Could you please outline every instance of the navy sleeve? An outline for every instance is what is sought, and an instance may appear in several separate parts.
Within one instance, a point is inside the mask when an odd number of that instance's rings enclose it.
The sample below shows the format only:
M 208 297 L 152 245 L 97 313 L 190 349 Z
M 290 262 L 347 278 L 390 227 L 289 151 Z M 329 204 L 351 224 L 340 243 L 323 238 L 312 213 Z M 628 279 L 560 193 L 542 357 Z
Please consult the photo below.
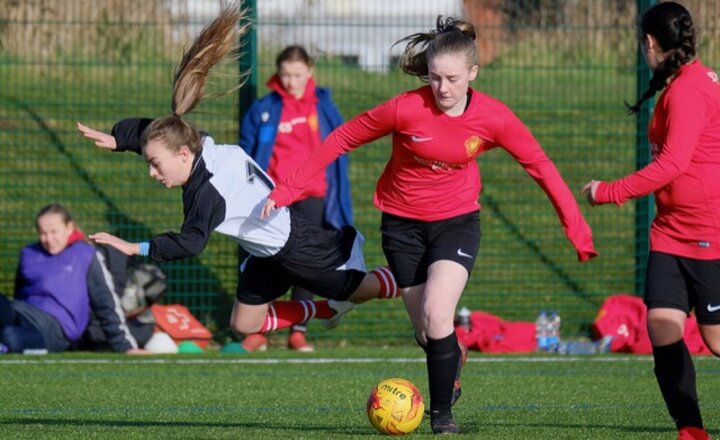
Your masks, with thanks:
M 225 201 L 215 188 L 206 182 L 198 192 L 183 196 L 184 212 L 184 220 L 179 233 L 175 232 L 167 232 L 151 238 L 149 255 L 151 259 L 157 262 L 161 262 L 199 255 L 205 248 L 209 240 L 211 232 L 225 219 Z
M 121 152 L 128 151 L 132 151 L 138 154 L 142 153 L 141 145 L 140 144 L 143 131 L 153 122 L 153 119 L 143 118 L 133 118 L 121 120 L 112 127 L 111 135 L 115 138 L 117 147 L 115 151 Z
M 106 339 L 115 352 L 125 352 L 132 348 L 138 348 L 138 343 L 131 334 L 126 322 L 124 312 L 120 304 L 119 294 L 115 290 L 112 276 L 106 266 L 102 263 L 103 257 L 97 252 L 92 261 L 88 271 L 87 281 L 91 307 L 100 324 Z
M 250 156 L 254 158 L 258 142 L 257 131 L 260 125 L 260 118 L 259 101 L 256 100 L 244 115 L 241 126 L 239 140 L 239 146 Z

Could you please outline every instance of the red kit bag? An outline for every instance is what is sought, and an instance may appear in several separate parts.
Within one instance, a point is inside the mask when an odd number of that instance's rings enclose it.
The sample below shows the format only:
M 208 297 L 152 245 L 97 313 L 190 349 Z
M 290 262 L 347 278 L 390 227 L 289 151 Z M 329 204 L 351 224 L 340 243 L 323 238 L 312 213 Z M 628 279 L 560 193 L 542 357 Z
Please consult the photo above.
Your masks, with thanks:
M 202 348 L 206 348 L 212 337 L 211 332 L 200 323 L 190 312 L 186 307 L 178 304 L 166 305 L 153 304 L 151 307 L 152 312 L 156 319 L 156 324 L 159 329 L 167 334 L 178 344 L 184 341 L 192 341 Z

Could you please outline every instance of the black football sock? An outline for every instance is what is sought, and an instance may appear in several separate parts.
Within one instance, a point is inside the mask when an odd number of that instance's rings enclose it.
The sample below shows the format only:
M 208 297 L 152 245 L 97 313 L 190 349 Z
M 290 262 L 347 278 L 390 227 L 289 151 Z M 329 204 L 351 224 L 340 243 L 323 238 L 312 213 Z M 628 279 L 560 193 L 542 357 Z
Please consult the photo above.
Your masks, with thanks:
M 678 429 L 685 426 L 698 427 L 703 427 L 698 401 L 696 386 L 696 375 L 691 356 L 684 341 L 682 340 L 672 344 L 659 347 L 653 347 L 653 353 L 655 364 L 654 371 L 662 394 L 671 416 L 674 420 Z
M 430 404 L 431 414 L 435 413 L 444 414 L 451 414 L 451 404 L 453 392 L 453 386 L 460 356 L 460 350 L 456 336 L 453 331 L 451 334 L 441 339 L 437 339 L 427 338 L 427 366 L 429 382 Z

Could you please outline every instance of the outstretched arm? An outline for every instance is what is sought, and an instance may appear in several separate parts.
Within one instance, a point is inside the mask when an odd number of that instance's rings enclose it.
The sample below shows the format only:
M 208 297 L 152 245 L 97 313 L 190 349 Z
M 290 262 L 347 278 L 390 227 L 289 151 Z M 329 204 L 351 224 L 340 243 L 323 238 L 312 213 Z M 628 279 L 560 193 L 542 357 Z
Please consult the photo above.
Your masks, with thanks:
M 115 137 L 109 134 L 93 129 L 82 124 L 79 121 L 76 125 L 78 130 L 87 138 L 95 142 L 96 147 L 104 149 L 116 150 L 117 146 L 116 142 Z
M 585 220 L 573 195 L 554 164 L 542 149 L 537 141 L 517 117 L 508 109 L 504 115 L 505 127 L 497 136 L 496 142 L 505 148 L 544 191 L 550 200 L 564 229 L 566 236 L 575 248 L 579 261 L 586 261 L 598 255 L 593 243 L 591 230 Z
M 125 254 L 130 256 L 135 255 L 140 255 L 140 243 L 134 243 L 128 242 L 106 232 L 98 232 L 100 233 L 91 234 L 88 238 L 92 241 L 99 244 L 105 244 L 113 247 Z
M 97 147 L 115 151 L 123 152 L 128 150 L 133 151 L 138 154 L 142 153 L 141 139 L 143 131 L 153 122 L 153 119 L 143 118 L 130 118 L 119 121 L 114 125 L 110 134 L 99 131 L 86 126 L 77 122 L 77 128 L 84 136 L 94 141 Z
M 392 99 L 341 125 L 333 131 L 299 168 L 283 182 L 280 182 L 270 194 L 261 215 L 265 219 L 274 208 L 287 206 L 296 201 L 313 177 L 327 168 L 328 165 L 342 155 L 362 145 L 373 141 L 393 132 L 396 126 L 397 114 L 397 99 Z

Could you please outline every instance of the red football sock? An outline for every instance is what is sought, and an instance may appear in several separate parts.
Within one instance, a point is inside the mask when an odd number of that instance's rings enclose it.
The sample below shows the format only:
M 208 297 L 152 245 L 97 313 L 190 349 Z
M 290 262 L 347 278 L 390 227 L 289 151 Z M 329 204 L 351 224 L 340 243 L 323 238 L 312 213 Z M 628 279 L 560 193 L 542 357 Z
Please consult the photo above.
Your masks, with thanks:
M 376 276 L 380 284 L 380 292 L 377 298 L 382 299 L 388 299 L 395 298 L 400 296 L 400 291 L 393 275 L 389 267 L 385 266 L 373 270 L 371 273 Z
M 296 324 L 301 324 L 313 318 L 320 319 L 330 319 L 336 312 L 329 307 L 327 301 L 319 301 L 297 300 L 295 301 L 275 301 L 269 304 L 268 311 L 265 317 L 265 320 L 259 332 L 262 333 L 270 332 L 286 328 Z

